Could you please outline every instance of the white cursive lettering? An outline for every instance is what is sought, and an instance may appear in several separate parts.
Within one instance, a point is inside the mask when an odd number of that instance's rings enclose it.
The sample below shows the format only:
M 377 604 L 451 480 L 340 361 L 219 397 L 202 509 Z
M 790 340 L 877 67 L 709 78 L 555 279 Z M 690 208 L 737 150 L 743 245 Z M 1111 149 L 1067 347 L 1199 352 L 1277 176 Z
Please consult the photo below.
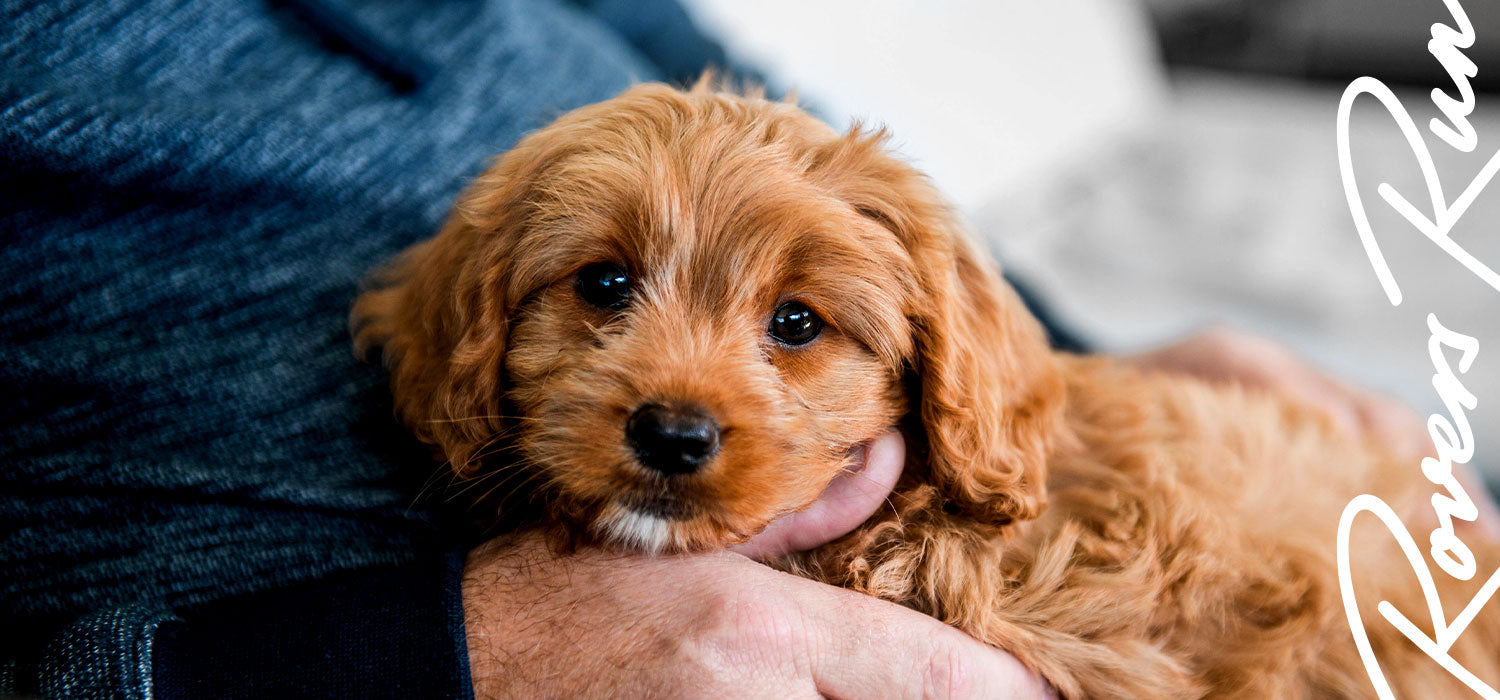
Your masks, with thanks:
M 1439 456 L 1422 460 L 1423 473 L 1429 481 L 1444 488 L 1449 495 L 1433 494 L 1432 504 L 1440 525 L 1430 533 L 1430 554 L 1447 575 L 1465 581 L 1473 578 L 1477 565 L 1471 551 L 1454 532 L 1454 517 L 1471 522 L 1478 518 L 1476 505 L 1453 475 L 1453 463 L 1465 464 L 1473 453 L 1473 434 L 1465 411 L 1477 407 L 1477 398 L 1461 384 L 1443 348 L 1459 349 L 1458 374 L 1467 373 L 1479 350 L 1477 339 L 1445 328 L 1432 313 L 1428 315 L 1429 351 L 1434 364 L 1433 384 L 1451 415 L 1432 414 L 1427 423 Z M 1430 639 L 1388 601 L 1381 601 L 1377 607 L 1383 617 L 1438 663 L 1472 689 L 1486 697 L 1500 699 L 1500 694 L 1474 676 L 1447 653 L 1481 608 L 1500 589 L 1500 570 L 1495 571 L 1455 619 L 1447 622 L 1433 577 L 1410 533 L 1391 508 L 1375 495 L 1361 494 L 1348 503 L 1339 522 L 1337 551 L 1340 585 L 1347 616 L 1364 664 L 1381 698 L 1393 698 L 1371 646 L 1354 595 L 1350 563 L 1349 538 L 1355 517 L 1366 511 L 1377 516 L 1397 540 L 1418 578 L 1428 606 L 1434 633 Z
M 1432 206 L 1432 218 L 1425 216 L 1389 183 L 1381 183 L 1376 191 L 1403 218 L 1455 260 L 1499 292 L 1500 275 L 1450 238 L 1453 227 L 1500 169 L 1500 152 L 1495 153 L 1451 204 L 1446 198 L 1429 149 L 1408 111 L 1384 83 L 1369 76 L 1356 79 L 1345 89 L 1338 109 L 1337 136 L 1340 169 L 1347 200 L 1367 256 L 1391 304 L 1400 305 L 1403 296 L 1373 234 L 1353 170 L 1349 125 L 1354 102 L 1362 95 L 1374 96 L 1387 110 L 1401 130 L 1419 164 Z M 1435 118 L 1429 124 L 1430 130 L 1456 149 L 1470 153 L 1478 144 L 1478 135 L 1467 118 L 1474 106 L 1474 93 L 1468 79 L 1477 74 L 1477 66 L 1459 50 L 1473 46 L 1475 35 L 1471 22 L 1456 0 L 1444 0 L 1459 29 L 1436 23 L 1432 27 L 1428 50 L 1446 69 L 1460 96 L 1457 100 L 1435 88 L 1431 96 L 1437 108 L 1453 123 L 1451 127 Z
M 1448 255 L 1499 292 L 1500 275 L 1451 239 L 1452 229 L 1500 169 L 1500 151 L 1493 155 L 1453 201 L 1447 201 L 1429 148 L 1408 111 L 1382 81 L 1363 76 L 1349 84 L 1338 105 L 1337 132 L 1340 171 L 1350 210 L 1370 263 L 1392 306 L 1402 304 L 1402 293 L 1372 231 L 1353 170 L 1349 125 L 1353 104 L 1363 94 L 1376 98 L 1393 118 L 1418 161 L 1433 209 L 1430 219 L 1387 182 L 1376 189 L 1388 205 Z M 1474 456 L 1474 434 L 1466 412 L 1476 409 L 1478 398 L 1463 385 L 1458 375 L 1467 373 L 1480 349 L 1477 339 L 1445 328 L 1434 313 L 1427 316 L 1429 353 L 1434 369 L 1432 383 L 1449 415 L 1434 412 L 1426 422 L 1437 456 L 1422 459 L 1423 477 L 1447 493 L 1435 493 L 1430 500 L 1439 525 L 1429 535 L 1429 556 L 1447 576 L 1460 581 L 1471 581 L 1479 568 L 1474 553 L 1455 533 L 1454 518 L 1470 522 L 1478 518 L 1477 506 L 1455 477 L 1454 464 L 1465 464 Z M 1500 700 L 1500 693 L 1457 662 L 1449 651 L 1482 608 L 1500 589 L 1500 568 L 1493 572 L 1455 618 L 1447 620 L 1432 572 L 1412 536 L 1388 504 L 1372 494 L 1362 494 L 1351 500 L 1341 515 L 1337 537 L 1337 558 L 1341 593 L 1354 640 L 1376 692 L 1384 700 L 1394 698 L 1369 639 L 1355 594 L 1351 571 L 1349 540 L 1355 519 L 1363 512 L 1376 515 L 1399 544 L 1421 585 L 1434 633 L 1429 638 L 1387 599 L 1375 606 L 1383 618 L 1456 678 L 1485 698 Z M 1458 98 L 1434 88 L 1431 100 L 1448 122 L 1433 118 L 1428 129 L 1454 149 L 1468 154 L 1478 146 L 1478 135 L 1468 118 L 1475 106 L 1475 96 L 1470 81 L 1479 69 L 1461 50 L 1473 47 L 1476 36 L 1472 24 L 1457 0 L 1444 0 L 1456 27 L 1433 24 L 1428 49 L 1452 78 Z M 1459 351 L 1455 370 L 1445 353 L 1445 347 Z

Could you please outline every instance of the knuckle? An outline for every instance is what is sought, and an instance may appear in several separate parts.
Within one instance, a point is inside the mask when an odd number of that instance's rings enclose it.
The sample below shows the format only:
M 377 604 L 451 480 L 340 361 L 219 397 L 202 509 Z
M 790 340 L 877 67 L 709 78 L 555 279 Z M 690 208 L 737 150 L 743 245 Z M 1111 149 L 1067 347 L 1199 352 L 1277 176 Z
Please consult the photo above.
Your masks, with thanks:
M 953 633 L 945 630 L 933 635 L 931 651 L 922 676 L 921 697 L 946 699 L 971 697 L 974 690 L 975 661 Z
M 805 626 L 795 613 L 776 600 L 742 592 L 726 592 L 713 594 L 708 601 L 698 633 L 688 640 L 691 652 L 700 662 L 716 668 L 768 670 L 781 678 L 793 674 L 800 668 L 799 658 L 805 657 Z

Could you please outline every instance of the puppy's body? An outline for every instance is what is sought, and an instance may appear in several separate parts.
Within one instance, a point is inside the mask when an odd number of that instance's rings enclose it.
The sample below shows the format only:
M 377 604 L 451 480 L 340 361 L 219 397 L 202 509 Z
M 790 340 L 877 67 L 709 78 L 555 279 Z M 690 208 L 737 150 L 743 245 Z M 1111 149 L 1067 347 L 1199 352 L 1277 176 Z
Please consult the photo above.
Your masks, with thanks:
M 1340 604 L 1333 533 L 1346 500 L 1370 491 L 1415 514 L 1431 492 L 1415 463 L 1390 458 L 1339 435 L 1325 419 L 1284 399 L 1162 376 L 1144 376 L 1102 360 L 1053 355 L 1037 325 L 924 178 L 887 152 L 878 133 L 838 134 L 791 106 L 699 87 L 689 92 L 642 85 L 607 103 L 582 108 L 528 137 L 471 187 L 442 233 L 401 256 L 353 309 L 358 347 L 383 346 L 399 414 L 464 479 L 474 479 L 501 520 L 647 552 L 702 549 L 745 540 L 779 515 L 808 505 L 869 441 L 893 424 L 905 428 L 913 456 L 887 512 L 842 540 L 784 562 L 790 570 L 925 611 L 1024 659 L 1070 697 L 1304 697 L 1371 694 Z M 1394 688 L 1428 694 L 1460 686 L 1376 616 L 1372 604 L 1387 597 L 1416 621 L 1425 608 L 1408 565 L 1371 517 L 1364 519 L 1354 541 L 1355 578 L 1376 651 Z M 1479 677 L 1496 682 L 1500 626 L 1481 613 L 1454 652 Z M 1446 601 L 1467 600 L 1476 582 L 1442 591 Z
M 934 615 L 1025 660 L 1070 698 L 1223 697 L 1270 698 L 1363 697 L 1375 695 L 1348 628 L 1338 583 L 1333 535 L 1350 494 L 1376 493 L 1406 516 L 1420 542 L 1434 519 L 1427 501 L 1435 487 L 1421 478 L 1416 459 L 1399 461 L 1344 436 L 1322 415 L 1279 397 L 1177 377 L 1145 375 L 1105 359 L 1059 357 L 1068 381 L 1067 433 L 1048 464 L 1049 507 L 1036 519 L 998 530 L 943 511 L 934 488 L 913 483 L 895 497 L 896 513 L 868 524 L 844 540 L 789 560 L 789 570 L 885 598 Z M 1430 634 L 1425 605 L 1410 565 L 1383 528 L 1367 515 L 1354 529 L 1354 580 L 1375 651 L 1398 697 L 1462 697 L 1470 692 L 1383 621 L 1374 604 L 1387 598 Z M 1483 612 L 1453 649 L 1456 658 L 1487 683 L 1500 678 L 1500 625 Z M 1476 592 L 1480 582 L 1459 583 L 1435 571 L 1449 617 Z M 1480 562 L 1494 562 L 1500 552 L 1469 532 Z

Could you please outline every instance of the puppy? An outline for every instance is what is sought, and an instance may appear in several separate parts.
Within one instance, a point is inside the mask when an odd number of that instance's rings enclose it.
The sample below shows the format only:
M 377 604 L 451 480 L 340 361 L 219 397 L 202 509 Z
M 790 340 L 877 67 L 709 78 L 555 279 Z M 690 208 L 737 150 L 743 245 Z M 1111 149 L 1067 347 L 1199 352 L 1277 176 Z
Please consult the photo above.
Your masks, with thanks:
M 686 92 L 650 84 L 573 112 L 525 138 L 471 186 L 439 235 L 408 250 L 380 273 L 352 310 L 357 350 L 383 349 L 398 413 L 460 479 L 471 480 L 502 527 L 542 527 L 563 543 L 597 542 L 647 552 L 701 550 L 746 540 L 778 516 L 807 506 L 843 470 L 857 468 L 858 448 L 896 424 L 912 448 L 891 508 L 838 542 L 779 562 L 787 570 L 911 606 L 1017 655 L 1068 697 L 1360 697 L 1374 694 L 1346 622 L 1334 557 L 1338 517 L 1351 495 L 1371 491 L 1416 514 L 1433 491 L 1414 464 L 1341 436 L 1323 415 L 1278 397 L 1133 371 L 1107 360 L 1052 354 L 1038 325 L 925 178 L 886 150 L 879 132 L 838 133 L 789 104 L 715 91 L 705 82 Z M 1387 598 L 1414 620 L 1429 620 L 1409 564 L 1373 517 L 1355 527 L 1354 576 L 1375 652 L 1397 693 L 1435 697 L 1464 688 L 1378 616 L 1373 603 Z M 1453 649 L 1454 657 L 1487 682 L 1500 681 L 1500 623 L 1483 611 Z M 1444 601 L 1468 600 L 1479 584 L 1445 580 Z M 1494 561 L 1493 547 L 1475 542 L 1479 561 Z

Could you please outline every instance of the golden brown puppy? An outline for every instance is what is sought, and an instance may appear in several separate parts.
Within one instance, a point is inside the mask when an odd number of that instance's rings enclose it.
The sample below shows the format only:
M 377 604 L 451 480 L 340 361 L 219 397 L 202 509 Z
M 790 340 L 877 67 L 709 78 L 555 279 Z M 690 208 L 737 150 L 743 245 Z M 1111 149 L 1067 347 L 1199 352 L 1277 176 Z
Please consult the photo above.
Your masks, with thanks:
M 526 138 L 472 185 L 441 234 L 398 257 L 354 307 L 358 348 L 383 347 L 400 416 L 463 478 L 475 480 L 497 518 L 510 527 L 544 527 L 564 541 L 594 541 L 646 551 L 706 549 L 743 541 L 778 516 L 809 505 L 866 443 L 891 425 L 902 425 L 913 448 L 891 509 L 840 541 L 781 562 L 790 570 L 922 610 L 1017 655 L 1070 697 L 1319 697 L 1373 694 L 1344 617 L 1334 559 L 1334 532 L 1344 503 L 1369 490 L 1415 514 L 1433 491 L 1413 462 L 1393 459 L 1338 434 L 1322 414 L 1272 396 L 1131 371 L 1108 360 L 1054 355 L 1039 327 L 924 177 L 886 151 L 879 133 L 837 133 L 791 105 L 719 92 L 702 83 L 687 93 L 652 84 L 573 112 Z M 1366 621 L 1379 620 L 1373 603 L 1388 597 L 1415 620 L 1427 619 L 1410 567 L 1380 526 L 1356 531 L 1355 573 Z M 1371 622 L 1372 644 L 1396 690 L 1432 697 L 1462 688 L 1388 625 Z M 1461 662 L 1489 683 L 1500 679 L 1500 624 L 1483 612 L 1453 651 Z M 1477 581 L 1445 587 L 1445 600 L 1467 600 Z M 1481 561 L 1494 562 L 1493 548 L 1476 543 Z

